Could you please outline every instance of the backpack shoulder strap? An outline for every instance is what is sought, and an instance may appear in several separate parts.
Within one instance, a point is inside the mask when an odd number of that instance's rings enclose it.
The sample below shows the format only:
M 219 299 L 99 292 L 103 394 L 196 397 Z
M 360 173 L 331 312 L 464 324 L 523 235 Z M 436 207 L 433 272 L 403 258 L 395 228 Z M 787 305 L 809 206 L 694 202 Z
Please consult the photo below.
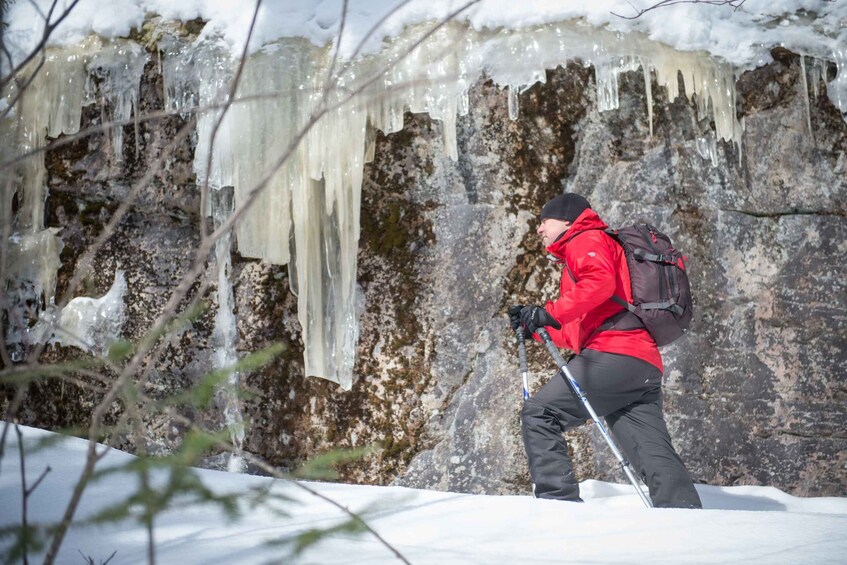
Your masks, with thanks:
M 620 241 L 616 237 L 618 230 L 611 228 L 588 228 L 590 229 L 580 231 L 568 237 L 566 241 L 567 243 L 579 235 L 592 231 L 602 231 L 608 235 L 619 245 L 621 245 Z M 566 261 L 561 261 L 565 264 L 565 269 L 569 277 L 575 284 L 578 280 L 568 266 Z M 611 298 L 625 308 L 630 309 L 630 305 L 625 301 L 615 296 Z
M 613 295 L 610 299 L 625 309 L 609 318 L 593 333 L 611 329 L 622 330 L 631 330 L 645 328 L 640 319 L 635 315 L 636 307 L 617 295 Z M 567 239 L 569 241 L 579 235 L 588 231 L 601 230 L 611 237 L 617 244 L 623 247 L 622 243 L 617 237 L 619 230 L 611 228 L 592 228 L 592 229 L 581 231 L 572 235 Z M 565 261 L 563 261 L 565 269 L 571 281 L 577 284 L 578 280 Z
M 611 230 L 611 228 L 600 228 L 594 227 L 596 228 L 590 228 L 578 231 L 568 236 L 565 241 L 566 243 L 570 241 L 580 235 L 586 233 L 594 231 L 603 231 L 608 233 L 610 230 L 616 232 L 616 230 Z

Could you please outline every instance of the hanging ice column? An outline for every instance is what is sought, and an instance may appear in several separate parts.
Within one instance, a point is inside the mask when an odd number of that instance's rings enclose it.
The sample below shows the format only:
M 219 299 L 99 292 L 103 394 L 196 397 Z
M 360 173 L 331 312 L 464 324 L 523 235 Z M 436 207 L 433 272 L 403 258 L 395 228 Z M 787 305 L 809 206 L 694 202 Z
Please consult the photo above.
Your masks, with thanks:
M 695 95 L 700 117 L 714 117 L 717 138 L 740 143 L 741 127 L 735 119 L 734 69 L 701 53 L 681 53 L 636 34 L 624 36 L 572 21 L 521 30 L 476 31 L 452 22 L 425 39 L 433 24 L 419 24 L 390 41 L 382 52 L 335 65 L 341 77 L 324 93 L 330 63 L 329 48 L 319 48 L 302 39 L 286 39 L 266 47 L 247 60 L 236 99 L 212 143 L 211 134 L 217 113 L 202 108 L 225 101 L 237 63 L 209 42 L 185 47 L 172 40 L 161 43 L 167 105 L 182 112 L 198 111 L 196 169 L 199 183 L 208 182 L 213 189 L 233 185 L 236 210 L 251 203 L 235 230 L 239 254 L 281 264 L 290 262 L 291 286 L 298 298 L 298 315 L 302 327 L 307 375 L 328 378 L 348 390 L 352 385 L 358 327 L 356 308 L 356 276 L 363 163 L 373 152 L 371 127 L 390 133 L 403 128 L 403 111 L 424 112 L 442 122 L 445 153 L 456 159 L 456 117 L 468 111 L 467 88 L 485 74 L 510 92 L 509 116 L 518 118 L 517 93 L 546 78 L 545 71 L 576 59 L 595 66 L 599 110 L 610 110 L 618 107 L 617 80 L 621 73 L 642 67 L 648 92 L 648 116 L 652 119 L 651 75 L 675 98 L 679 90 L 677 75 L 681 70 L 687 95 Z
M 234 300 L 230 275 L 231 265 L 231 233 L 227 232 L 215 242 L 215 258 L 217 269 L 217 286 L 218 308 L 215 317 L 212 340 L 215 350 L 215 364 L 218 369 L 226 369 L 231 367 L 239 360 L 236 349 L 237 337 L 237 329 L 234 308 Z M 234 452 L 228 458 L 227 470 L 234 472 L 243 472 L 247 466 L 242 454 L 242 449 L 245 436 L 244 425 L 238 394 L 240 383 L 240 374 L 234 370 L 216 392 L 216 396 L 223 409 L 225 424 L 229 430 Z M 231 189 L 220 189 L 211 195 L 210 201 L 211 213 L 215 227 L 221 226 L 233 211 L 233 197 Z
M 304 129 L 321 96 L 320 86 L 327 66 L 326 54 L 302 41 L 294 40 L 251 57 L 244 70 L 239 95 L 254 97 L 250 103 L 237 103 L 230 108 L 213 141 L 211 135 L 218 112 L 199 113 L 195 169 L 200 183 L 207 181 L 213 190 L 234 186 L 236 209 L 251 202 L 252 207 L 235 229 L 239 253 L 281 264 L 291 262 L 291 286 L 298 298 L 298 314 L 302 328 L 307 375 L 331 379 L 348 390 L 352 385 L 352 370 L 358 333 L 355 305 L 355 279 L 359 232 L 359 207 L 365 148 L 366 112 L 349 106 L 330 111 L 291 152 L 294 135 Z M 232 82 L 234 64 L 214 48 L 202 46 L 184 51 L 172 45 L 165 53 L 164 70 L 169 107 L 184 110 L 180 102 L 196 100 L 199 109 L 223 102 Z M 197 78 L 194 84 L 183 80 L 187 73 Z

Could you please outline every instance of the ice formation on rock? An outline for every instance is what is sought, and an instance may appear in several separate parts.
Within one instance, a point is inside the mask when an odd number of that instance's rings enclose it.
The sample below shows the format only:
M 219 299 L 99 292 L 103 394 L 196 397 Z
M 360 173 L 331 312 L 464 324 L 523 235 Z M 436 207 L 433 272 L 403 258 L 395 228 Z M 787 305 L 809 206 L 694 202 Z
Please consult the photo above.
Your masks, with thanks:
M 604 112 L 618 107 L 617 81 L 621 73 L 641 68 L 648 86 L 654 78 L 674 99 L 680 91 L 679 73 L 702 118 L 714 118 L 717 137 L 739 144 L 741 128 L 736 119 L 733 68 L 702 53 L 681 53 L 636 34 L 625 35 L 599 30 L 576 20 L 521 30 L 477 31 L 455 22 L 433 30 L 433 24 L 421 24 L 392 39 L 382 53 L 335 63 L 337 82 L 326 88 L 332 61 L 329 48 L 316 47 L 302 39 L 282 39 L 247 59 L 236 98 L 211 144 L 211 130 L 229 93 L 238 63 L 211 41 L 188 46 L 167 38 L 161 44 L 168 109 L 184 112 L 199 111 L 195 173 L 213 189 L 234 185 L 236 207 L 256 200 L 235 231 L 239 253 L 281 264 L 291 261 L 292 289 L 297 295 L 307 374 L 330 379 L 350 389 L 358 330 L 355 309 L 355 280 L 363 165 L 372 153 L 370 127 L 389 133 L 403 129 L 403 111 L 423 112 L 442 122 L 445 152 L 457 159 L 456 118 L 468 111 L 467 90 L 483 74 L 508 90 L 509 117 L 518 116 L 518 94 L 546 78 L 545 70 L 577 59 L 596 68 L 598 109 Z M 652 120 L 652 89 L 645 113 Z
M 621 73 L 641 70 L 646 92 L 645 114 L 652 132 L 654 81 L 673 101 L 682 91 L 696 104 L 699 118 L 714 121 L 714 134 L 697 142 L 701 154 L 717 165 L 718 139 L 740 145 L 742 126 L 736 118 L 735 68 L 703 52 L 678 51 L 636 32 L 624 34 L 598 28 L 578 19 L 515 29 L 477 29 L 456 21 L 437 28 L 423 22 L 406 28 L 402 34 L 386 41 L 383 51 L 348 60 L 332 61 L 332 46 L 319 47 L 303 38 L 282 38 L 265 45 L 247 59 L 234 101 L 228 99 L 239 62 L 209 34 L 190 44 L 164 30 L 158 45 L 167 109 L 198 116 L 194 167 L 198 183 L 215 190 L 233 186 L 235 211 L 250 205 L 233 231 L 238 253 L 278 264 L 288 263 L 292 290 L 297 294 L 307 374 L 332 380 L 348 390 L 352 385 L 358 327 L 356 308 L 356 277 L 363 164 L 373 156 L 373 129 L 389 133 L 402 129 L 404 111 L 423 112 L 442 123 L 444 151 L 457 159 L 456 120 L 468 111 L 468 88 L 484 75 L 506 90 L 509 119 L 519 115 L 519 94 L 547 77 L 545 71 L 575 60 L 594 67 L 598 111 L 618 108 L 618 83 Z M 34 80 L 32 93 L 15 116 L 24 131 L 18 146 L 24 152 L 44 145 L 45 136 L 77 131 L 81 105 L 91 101 L 85 81 L 98 80 L 115 120 L 128 120 L 137 101 L 138 82 L 148 55 L 136 45 L 121 41 L 105 43 L 93 37 L 79 46 L 50 51 L 44 71 Z M 28 159 L 23 171 L 24 206 L 18 224 L 32 235 L 42 229 L 44 190 L 44 158 L 39 154 Z M 842 50 L 833 54 L 839 73 L 827 92 L 843 111 L 847 106 L 847 61 Z M 121 159 L 121 128 L 114 128 L 112 137 L 116 160 Z M 227 102 L 232 102 L 213 140 L 212 132 Z
M 43 146 L 47 146 L 48 139 L 79 132 L 82 107 L 94 102 L 92 80 L 100 81 L 100 90 L 107 99 L 105 106 L 112 109 L 111 121 L 129 120 L 137 103 L 139 83 L 148 55 L 141 46 L 129 41 L 104 42 L 93 36 L 76 46 L 46 50 L 43 64 L 36 62 L 29 66 L 4 94 L 8 115 L 0 124 L 3 139 L 14 141 L 0 152 L 3 163 L 21 156 L 16 190 L 20 206 L 14 219 L 10 210 L 3 210 L 4 221 L 13 228 L 14 234 L 9 244 L 11 258 L 6 265 L 6 289 L 10 304 L 7 329 L 7 342 L 31 344 L 47 336 L 47 317 L 61 325 L 70 323 L 63 336 L 57 334 L 55 340 L 90 350 L 102 350 L 101 333 L 94 328 L 102 323 L 102 310 L 72 306 L 73 301 L 62 310 L 61 316 L 95 316 L 87 320 L 69 318 L 60 322 L 53 311 L 57 272 L 62 244 L 58 228 L 44 229 L 44 204 L 47 197 Z M 120 160 L 122 152 L 122 127 L 113 127 L 109 132 L 116 161 Z M 3 181 L 1 190 L 14 185 Z M 80 331 L 79 340 L 72 336 Z
M 55 303 L 55 293 L 57 272 L 61 265 L 59 257 L 63 247 L 62 239 L 58 236 L 59 228 L 48 228 L 27 234 L 14 234 L 7 243 L 7 258 L 5 266 L 5 289 L 7 316 L 6 342 L 18 346 L 13 348 L 12 355 L 14 361 L 22 360 L 22 346 L 40 342 L 43 332 L 38 324 L 43 312 L 52 310 Z
M 80 297 L 73 298 L 61 311 L 46 315 L 39 324 L 47 331 L 52 331 L 52 337 L 48 338 L 50 343 L 60 343 L 67 346 L 74 346 L 87 351 L 105 355 L 112 344 L 118 341 L 126 316 L 124 298 L 127 288 L 124 272 L 120 270 L 115 273 L 114 281 L 108 292 L 100 298 Z M 52 317 L 53 323 L 49 323 Z

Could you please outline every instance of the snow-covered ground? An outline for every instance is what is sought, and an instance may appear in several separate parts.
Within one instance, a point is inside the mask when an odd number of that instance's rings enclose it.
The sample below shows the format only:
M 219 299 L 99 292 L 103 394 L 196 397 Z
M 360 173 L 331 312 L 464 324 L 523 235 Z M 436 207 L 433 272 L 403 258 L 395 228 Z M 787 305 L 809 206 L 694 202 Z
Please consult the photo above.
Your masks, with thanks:
M 631 486 L 586 480 L 582 485 L 585 505 L 533 499 L 529 496 L 485 496 L 390 487 L 358 486 L 327 483 L 301 483 L 362 515 L 371 527 L 408 561 L 415 564 L 513 564 L 517 563 L 644 564 L 844 564 L 847 553 L 847 498 L 796 498 L 772 487 L 718 487 L 697 485 L 706 510 L 645 509 Z M 315 528 L 328 528 L 348 518 L 339 508 L 287 481 L 207 470 L 196 470 L 203 483 L 216 493 L 248 492 L 261 487 L 293 499 L 282 506 L 291 516 L 281 516 L 266 505 L 249 509 L 242 519 L 230 522 L 216 506 L 180 504 L 160 515 L 155 525 L 156 562 L 185 565 L 219 563 L 237 564 L 279 562 L 289 551 L 267 543 Z M 60 517 L 83 465 L 87 442 L 74 438 L 67 438 L 50 447 L 29 453 L 25 459 L 28 485 L 32 485 L 48 465 L 52 469 L 28 500 L 29 523 L 54 521 Z M 63 545 L 57 563 L 83 563 L 83 555 L 100 564 L 115 552 L 111 565 L 146 562 L 146 531 L 139 523 L 127 521 L 103 526 L 73 526 Z M 368 533 L 339 533 L 326 538 L 291 562 L 322 564 L 371 564 L 400 562 L 391 550 Z M 16 434 L 10 430 L 5 456 L 0 464 L 0 528 L 20 522 L 21 479 Z M 81 502 L 80 518 L 126 498 L 137 487 L 132 475 L 110 474 L 90 485 Z M 28 449 L 53 433 L 21 426 Z M 101 465 L 118 467 L 134 459 L 128 454 L 111 450 Z M 3 553 L 9 548 L 9 538 L 0 541 Z

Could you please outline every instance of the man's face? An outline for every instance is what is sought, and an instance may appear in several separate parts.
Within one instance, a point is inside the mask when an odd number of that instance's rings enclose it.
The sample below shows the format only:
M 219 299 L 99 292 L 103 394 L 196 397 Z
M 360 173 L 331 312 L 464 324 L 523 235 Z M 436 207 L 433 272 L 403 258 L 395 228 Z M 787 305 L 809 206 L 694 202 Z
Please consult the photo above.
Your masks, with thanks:
M 539 236 L 541 237 L 543 245 L 545 248 L 552 244 L 563 233 L 571 226 L 571 222 L 550 218 L 545 218 L 539 225 L 536 231 Z

